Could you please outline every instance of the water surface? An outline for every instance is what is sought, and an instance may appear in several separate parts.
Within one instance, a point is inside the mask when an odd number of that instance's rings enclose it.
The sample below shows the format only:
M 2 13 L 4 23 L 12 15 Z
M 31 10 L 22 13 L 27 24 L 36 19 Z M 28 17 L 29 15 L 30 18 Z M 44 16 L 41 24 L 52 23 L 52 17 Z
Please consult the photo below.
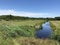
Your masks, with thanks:
M 43 24 L 42 25 L 42 29 L 37 31 L 36 35 L 37 35 L 38 38 L 47 38 L 51 36 L 52 31 L 50 25 L 50 24 L 51 23 L 47 22 Z

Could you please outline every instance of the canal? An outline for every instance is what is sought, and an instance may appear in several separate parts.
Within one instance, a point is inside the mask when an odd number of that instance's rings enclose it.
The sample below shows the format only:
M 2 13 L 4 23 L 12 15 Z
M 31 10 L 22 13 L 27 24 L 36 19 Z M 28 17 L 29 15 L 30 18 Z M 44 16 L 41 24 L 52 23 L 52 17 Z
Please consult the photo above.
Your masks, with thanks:
M 44 22 L 46 23 L 42 24 L 42 29 L 38 30 L 36 33 L 37 38 L 49 38 L 50 37 L 52 33 L 52 28 L 51 30 L 50 23 L 48 22 Z

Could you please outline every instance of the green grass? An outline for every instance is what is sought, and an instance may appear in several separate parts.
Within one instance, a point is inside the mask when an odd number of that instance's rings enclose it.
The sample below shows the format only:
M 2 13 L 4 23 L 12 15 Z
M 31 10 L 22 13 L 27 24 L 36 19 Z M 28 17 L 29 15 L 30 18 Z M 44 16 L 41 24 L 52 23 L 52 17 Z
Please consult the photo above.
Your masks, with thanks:
M 26 37 L 31 36 L 35 36 L 35 31 L 39 29 L 40 27 L 41 29 L 41 24 L 45 21 L 39 20 L 25 20 L 23 21 L 0 21 L 0 31 L 7 35 L 11 37 L 14 37 L 18 35 L 23 36 L 28 36 Z M 13 34 L 13 35 L 12 36 L 12 34 Z
M 17 37 L 20 37 L 23 36 L 23 37 L 37 37 L 35 36 L 36 30 L 38 30 L 41 27 L 41 25 L 44 22 L 44 20 L 23 20 L 23 21 L 20 20 L 20 21 L 17 20 L 17 21 L 4 21 L 4 20 L 0 21 L 0 45 L 8 45 L 9 43 L 12 43 L 9 40 L 11 40 L 12 38 L 17 38 Z M 2 44 L 2 43 L 4 43 Z M 37 26 L 37 27 L 36 27 Z M 8 40 L 7 40 L 8 39 Z M 7 43 L 8 43 L 8 44 Z
M 60 21 L 50 21 L 53 32 L 53 33 L 52 36 L 53 34 L 52 38 L 59 41 L 60 43 Z
M 38 39 L 34 38 L 37 36 L 35 34 L 38 29 L 41 29 L 41 26 L 43 22 L 44 24 L 45 20 L 22 20 L 24 21 L 21 20 L 17 21 L 19 20 L 14 21 L 10 20 L 12 21 L 6 21 L 2 20 L 1 22 L 0 20 L 0 45 L 53 45 L 51 44 L 55 45 L 59 45 L 59 43 L 58 42 L 54 40 L 44 39 Z

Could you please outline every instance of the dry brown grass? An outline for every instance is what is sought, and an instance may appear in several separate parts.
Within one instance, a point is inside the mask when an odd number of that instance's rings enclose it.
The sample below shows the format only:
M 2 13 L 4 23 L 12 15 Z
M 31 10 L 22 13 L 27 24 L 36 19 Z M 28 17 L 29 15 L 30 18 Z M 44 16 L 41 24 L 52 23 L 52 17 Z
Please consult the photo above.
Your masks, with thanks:
M 59 45 L 59 43 L 57 41 L 48 39 L 39 39 L 28 37 L 30 38 L 26 37 L 19 37 L 21 38 L 17 38 L 13 39 L 14 44 L 17 45 Z

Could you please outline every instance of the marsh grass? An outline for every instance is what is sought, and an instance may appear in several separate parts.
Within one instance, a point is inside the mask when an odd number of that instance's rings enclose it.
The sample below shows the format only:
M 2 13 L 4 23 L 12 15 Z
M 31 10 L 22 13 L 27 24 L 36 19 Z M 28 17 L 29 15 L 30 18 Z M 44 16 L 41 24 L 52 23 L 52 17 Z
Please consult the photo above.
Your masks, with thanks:
M 13 38 L 21 37 L 22 35 L 23 37 L 36 37 L 35 34 L 36 33 L 36 29 L 38 29 L 38 28 L 35 28 L 35 26 L 39 26 L 40 29 L 40 25 L 44 22 L 44 20 L 24 20 L 23 22 L 21 19 L 20 21 L 17 20 L 17 21 L 5 21 L 5 20 L 0 21 L 0 45 L 14 45 L 12 44 L 13 43 L 11 39 Z M 11 43 L 11 44 L 10 44 Z
M 52 38 L 59 41 L 60 43 L 60 21 L 50 21 L 51 25 L 53 31 Z
M 54 40 L 44 39 L 38 39 L 34 38 L 37 36 L 35 34 L 38 29 L 40 28 L 41 30 L 41 26 L 43 22 L 44 24 L 45 20 L 25 20 L 21 21 L 23 20 L 11 21 L 13 20 L 9 21 L 2 20 L 1 22 L 0 20 L 0 45 L 59 45 L 59 43 L 58 42 Z M 36 27 L 37 25 L 37 29 Z

